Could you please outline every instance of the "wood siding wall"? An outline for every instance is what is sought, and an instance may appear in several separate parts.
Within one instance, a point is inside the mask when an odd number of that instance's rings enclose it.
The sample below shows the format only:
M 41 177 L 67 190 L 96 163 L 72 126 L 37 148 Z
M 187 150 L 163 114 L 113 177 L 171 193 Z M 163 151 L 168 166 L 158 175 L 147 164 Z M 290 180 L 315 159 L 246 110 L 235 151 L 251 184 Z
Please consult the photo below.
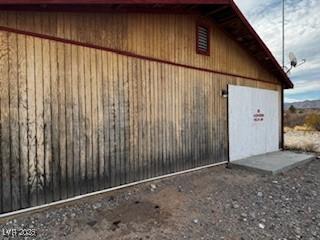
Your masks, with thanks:
M 5 26 L 67 39 L 130 52 L 146 56 L 202 68 L 234 74 L 274 82 L 279 82 L 276 78 L 256 61 L 254 57 L 249 54 L 234 41 L 227 36 L 208 18 L 204 18 L 197 15 L 167 14 L 136 14 L 132 13 L 128 14 L 93 13 L 47 12 L 27 12 L 2 11 L 0 14 L 0 26 Z M 210 56 L 201 55 L 196 53 L 196 24 L 199 19 L 206 22 L 211 26 L 210 33 Z
M 73 196 L 161 175 L 228 160 L 227 99 L 220 97 L 221 89 L 227 89 L 227 84 L 235 84 L 276 90 L 280 91 L 280 85 L 217 74 L 122 55 L 110 52 L 0 30 L 0 213 L 6 212 L 68 198 Z M 31 20 L 21 16 L 15 16 L 20 25 Z M 64 27 L 63 34 L 67 36 L 68 31 Z M 48 29 L 43 22 L 41 29 Z M 137 47 L 142 43 L 135 39 Z M 86 31 L 87 36 L 94 36 Z

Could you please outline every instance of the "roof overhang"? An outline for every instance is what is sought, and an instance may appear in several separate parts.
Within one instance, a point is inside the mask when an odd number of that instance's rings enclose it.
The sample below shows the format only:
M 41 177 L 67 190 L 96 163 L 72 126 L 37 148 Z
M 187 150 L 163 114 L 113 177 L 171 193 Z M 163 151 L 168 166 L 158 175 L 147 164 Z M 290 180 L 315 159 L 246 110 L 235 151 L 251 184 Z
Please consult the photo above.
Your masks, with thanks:
M 246 50 L 258 60 L 261 64 L 278 78 L 283 84 L 284 89 L 293 88 L 293 84 L 288 77 L 270 51 L 252 27 L 236 5 L 232 0 L 0 0 L 0 9 L 13 10 L 55 10 L 78 11 L 86 10 L 87 11 L 124 11 L 159 12 L 162 10 L 176 12 L 197 12 L 212 19 L 217 26 L 241 45 Z

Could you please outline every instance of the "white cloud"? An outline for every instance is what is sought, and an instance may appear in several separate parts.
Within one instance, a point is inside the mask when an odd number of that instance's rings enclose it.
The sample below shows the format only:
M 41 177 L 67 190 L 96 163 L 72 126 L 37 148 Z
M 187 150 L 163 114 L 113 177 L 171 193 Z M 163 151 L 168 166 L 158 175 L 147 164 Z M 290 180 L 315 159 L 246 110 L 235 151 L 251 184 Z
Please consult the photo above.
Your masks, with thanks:
M 285 97 L 284 102 L 287 103 L 299 102 L 299 99 L 297 99 Z
M 290 97 L 298 94 L 309 92 L 314 92 L 319 91 L 319 95 L 320 93 L 320 85 L 318 80 L 314 80 L 312 81 L 302 81 L 296 82 L 295 87 L 296 88 L 292 89 L 286 90 L 286 95 Z

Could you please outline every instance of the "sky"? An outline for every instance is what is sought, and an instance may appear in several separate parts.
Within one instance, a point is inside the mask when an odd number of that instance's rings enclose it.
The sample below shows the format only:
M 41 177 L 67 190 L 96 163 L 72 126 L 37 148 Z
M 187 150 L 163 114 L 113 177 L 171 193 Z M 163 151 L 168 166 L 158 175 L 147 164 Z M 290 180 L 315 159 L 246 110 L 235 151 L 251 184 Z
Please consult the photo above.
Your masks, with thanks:
M 291 102 L 320 99 L 320 8 L 320 0 L 285 0 L 285 65 L 290 67 L 289 56 L 289 52 L 294 52 L 298 60 L 306 59 L 306 63 L 292 70 L 289 76 L 295 86 L 294 89 L 285 91 L 285 102 Z M 282 0 L 234 0 L 243 13 L 278 61 L 282 66 Z

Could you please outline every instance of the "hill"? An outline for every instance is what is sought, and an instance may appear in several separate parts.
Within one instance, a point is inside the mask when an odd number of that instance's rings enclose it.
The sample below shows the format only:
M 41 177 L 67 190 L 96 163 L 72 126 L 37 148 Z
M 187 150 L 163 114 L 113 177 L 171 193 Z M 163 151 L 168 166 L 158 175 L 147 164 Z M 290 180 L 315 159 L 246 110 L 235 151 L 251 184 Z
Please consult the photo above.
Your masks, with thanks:
M 305 100 L 307 101 L 298 102 L 288 103 L 284 103 L 284 109 L 287 110 L 292 105 L 297 109 L 320 109 L 320 100 Z

